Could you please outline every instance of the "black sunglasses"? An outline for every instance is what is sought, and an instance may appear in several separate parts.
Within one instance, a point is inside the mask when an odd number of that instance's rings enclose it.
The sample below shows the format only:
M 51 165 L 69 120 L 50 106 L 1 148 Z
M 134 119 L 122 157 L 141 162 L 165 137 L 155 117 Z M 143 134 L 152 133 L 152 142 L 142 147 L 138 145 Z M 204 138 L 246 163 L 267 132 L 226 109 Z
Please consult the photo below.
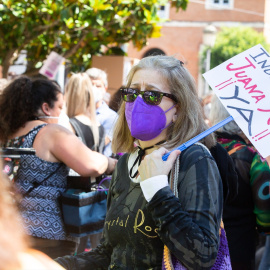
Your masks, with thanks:
M 137 97 L 141 94 L 143 99 L 147 104 L 152 105 L 158 105 L 160 104 L 163 97 L 164 96 L 165 96 L 171 99 L 176 102 L 177 102 L 177 100 L 175 96 L 171 94 L 161 92 L 152 90 L 140 91 L 139 89 L 129 88 L 121 88 L 120 91 L 121 91 L 121 95 L 124 101 L 127 102 L 134 102 Z

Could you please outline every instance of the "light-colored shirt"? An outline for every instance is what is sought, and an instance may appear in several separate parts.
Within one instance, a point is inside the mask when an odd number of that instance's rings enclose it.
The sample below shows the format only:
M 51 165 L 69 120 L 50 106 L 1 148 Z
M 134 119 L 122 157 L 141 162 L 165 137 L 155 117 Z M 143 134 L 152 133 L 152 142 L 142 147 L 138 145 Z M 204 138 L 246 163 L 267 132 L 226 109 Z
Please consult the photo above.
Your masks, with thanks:
M 104 128 L 105 130 L 105 134 L 110 138 L 108 139 L 112 140 L 114 126 L 118 118 L 118 114 L 116 112 L 109 108 L 109 107 L 104 101 L 101 106 L 96 110 L 97 118 L 97 119 Z M 104 147 L 103 154 L 107 156 L 111 156 L 112 152 L 111 147 L 111 141 L 109 144 Z

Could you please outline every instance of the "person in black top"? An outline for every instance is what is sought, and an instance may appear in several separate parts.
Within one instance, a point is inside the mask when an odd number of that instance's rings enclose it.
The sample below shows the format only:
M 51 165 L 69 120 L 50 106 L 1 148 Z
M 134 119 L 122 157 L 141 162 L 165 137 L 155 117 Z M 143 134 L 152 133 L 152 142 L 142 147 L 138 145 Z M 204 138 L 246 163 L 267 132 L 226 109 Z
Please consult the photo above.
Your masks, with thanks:
M 230 155 L 235 165 L 236 171 L 238 176 L 237 180 L 238 188 L 237 196 L 233 199 L 225 203 L 223 214 L 223 220 L 227 236 L 232 265 L 233 270 L 255 270 L 255 254 L 258 236 L 258 233 L 270 234 L 270 207 L 269 188 L 270 170 L 266 161 L 262 158 L 254 147 L 250 143 L 245 135 L 234 120 L 222 127 L 216 132 L 217 140 L 226 150 Z M 213 125 L 216 124 L 230 115 L 215 94 L 212 98 L 212 105 L 209 119 Z
M 71 131 L 81 138 L 82 141 L 92 150 L 102 153 L 103 151 L 105 140 L 105 133 L 104 128 L 98 121 L 96 117 L 95 106 L 94 98 L 92 90 L 92 85 L 91 81 L 89 77 L 86 73 L 78 73 L 71 76 L 65 88 L 65 92 L 66 110 L 67 114 L 70 119 L 70 124 Z
M 87 147 L 94 151 L 101 153 L 103 153 L 105 142 L 105 130 L 103 126 L 98 122 L 96 115 L 95 103 L 92 88 L 92 83 L 90 77 L 85 73 L 78 73 L 71 76 L 65 88 L 65 97 L 67 114 L 69 118 L 71 131 L 78 136 Z M 94 248 L 99 244 L 101 236 L 101 232 L 93 235 L 90 235 L 91 247 Z M 80 238 L 80 244 L 78 248 L 77 252 L 81 252 L 85 250 L 89 236 Z M 75 175 L 74 172 L 70 172 L 70 175 Z

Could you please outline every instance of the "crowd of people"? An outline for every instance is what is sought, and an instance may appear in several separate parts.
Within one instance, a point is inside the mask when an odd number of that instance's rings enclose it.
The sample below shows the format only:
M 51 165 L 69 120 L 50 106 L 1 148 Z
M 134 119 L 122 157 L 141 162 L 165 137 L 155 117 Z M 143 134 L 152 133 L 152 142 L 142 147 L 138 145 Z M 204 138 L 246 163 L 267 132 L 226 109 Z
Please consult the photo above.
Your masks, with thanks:
M 24 223 L 24 227 L 31 236 L 33 247 L 44 252 L 53 258 L 67 254 L 74 254 L 79 240 L 70 236 L 65 232 L 60 206 L 58 202 L 58 197 L 67 187 L 67 177 L 70 167 L 80 175 L 95 177 L 104 173 L 111 174 L 116 164 L 116 160 L 99 153 L 90 149 L 72 132 L 58 124 L 58 120 L 64 105 L 63 93 L 55 82 L 44 79 L 33 79 L 22 76 L 9 83 L 0 96 L 0 139 L 3 148 L 9 147 L 18 148 L 34 148 L 37 155 L 21 156 L 19 167 L 14 177 L 16 186 L 23 197 L 20 203 L 20 208 Z
M 3 149 L 34 148 L 35 155 L 23 155 L 13 162 L 10 184 L 1 169 L 0 201 L 7 201 L 8 208 L 0 217 L 2 233 L 8 225 L 7 238 L 18 237 L 16 249 L 5 237 L 0 237 L 0 246 L 7 246 L 6 253 L 0 256 L 1 269 L 25 269 L 21 259 L 23 254 L 38 264 L 40 255 L 50 267 L 46 269 L 172 269 L 166 260 L 164 250 L 168 249 L 172 257 L 185 269 L 220 269 L 247 270 L 255 270 L 256 249 L 260 234 L 267 239 L 259 270 L 269 269 L 269 236 L 265 237 L 270 231 L 270 201 L 269 192 L 262 198 L 258 191 L 270 184 L 270 157 L 263 159 L 234 121 L 224 126 L 183 151 L 172 150 L 229 116 L 227 112 L 216 96 L 212 94 L 207 100 L 208 108 L 206 121 L 203 107 L 198 96 L 195 81 L 181 61 L 174 57 L 166 56 L 149 56 L 140 60 L 129 72 L 125 85 L 121 86 L 113 98 L 108 100 L 108 79 L 105 71 L 92 67 L 83 73 L 71 74 L 63 90 L 55 81 L 42 78 L 18 77 L 9 82 L 4 82 L 0 96 L 0 144 Z M 112 175 L 107 198 L 107 211 L 102 234 L 96 234 L 80 238 L 69 235 L 64 226 L 59 197 L 67 188 L 68 175 L 86 176 L 94 182 L 103 174 Z M 224 236 L 228 244 L 228 256 L 219 257 L 226 254 L 222 245 Z M 14 217 L 8 221 L 3 219 L 10 213 L 14 213 Z M 164 162 L 162 157 L 170 151 L 168 159 Z M 18 193 L 18 207 L 13 203 Z M 18 235 L 12 235 L 13 225 Z M 224 228 L 226 237 L 220 233 Z M 18 268 L 9 268 L 13 263 Z M 13 262 L 11 253 L 16 254 Z

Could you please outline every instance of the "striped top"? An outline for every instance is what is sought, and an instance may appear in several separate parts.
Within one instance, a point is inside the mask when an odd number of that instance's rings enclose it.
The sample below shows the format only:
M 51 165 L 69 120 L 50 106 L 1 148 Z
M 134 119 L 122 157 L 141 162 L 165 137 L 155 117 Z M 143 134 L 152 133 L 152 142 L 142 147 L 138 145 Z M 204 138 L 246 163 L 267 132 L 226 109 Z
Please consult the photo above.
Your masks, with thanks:
M 69 168 L 63 164 L 60 167 L 60 163 L 46 161 L 34 155 L 21 155 L 20 163 L 15 184 L 23 197 L 24 196 L 20 204 L 20 209 L 24 223 L 24 227 L 29 235 L 46 239 L 61 240 L 71 240 L 71 238 L 66 235 L 63 222 L 62 223 L 61 211 L 57 200 L 61 192 L 65 191 L 67 185 L 66 178 L 68 174 Z M 46 124 L 45 124 L 34 127 L 27 135 L 9 140 L 5 146 L 6 147 L 28 148 L 32 148 L 34 140 L 37 134 Z M 57 171 L 50 178 L 35 188 L 28 194 L 27 191 L 33 187 L 33 183 L 38 183 L 42 181 L 54 171 Z

